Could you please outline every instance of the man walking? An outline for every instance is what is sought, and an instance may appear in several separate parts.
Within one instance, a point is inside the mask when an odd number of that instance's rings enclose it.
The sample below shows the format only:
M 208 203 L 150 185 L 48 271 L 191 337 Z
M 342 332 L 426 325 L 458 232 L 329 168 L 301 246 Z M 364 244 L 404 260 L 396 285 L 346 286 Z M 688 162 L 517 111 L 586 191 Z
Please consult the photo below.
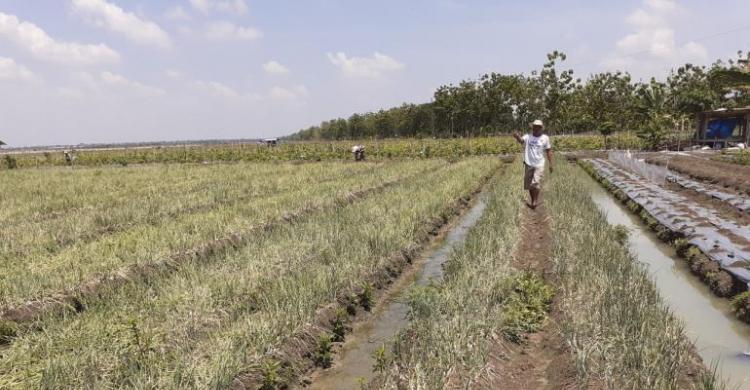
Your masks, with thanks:
M 532 134 L 526 134 L 521 136 L 518 132 L 514 133 L 514 137 L 520 144 L 524 145 L 524 165 L 525 169 L 524 176 L 524 189 L 529 191 L 531 199 L 530 208 L 535 209 L 539 204 L 539 200 L 541 180 L 543 176 L 545 163 L 545 153 L 548 160 L 550 172 L 553 172 L 552 161 L 552 149 L 549 137 L 543 133 L 544 126 L 542 120 L 535 120 L 532 124 Z

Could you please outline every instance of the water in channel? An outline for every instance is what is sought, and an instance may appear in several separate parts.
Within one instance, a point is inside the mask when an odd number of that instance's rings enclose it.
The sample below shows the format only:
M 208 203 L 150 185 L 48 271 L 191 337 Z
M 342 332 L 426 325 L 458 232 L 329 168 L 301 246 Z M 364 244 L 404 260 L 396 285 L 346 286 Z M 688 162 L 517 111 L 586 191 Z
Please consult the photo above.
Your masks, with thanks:
M 630 232 L 629 242 L 632 253 L 642 262 L 648 266 L 660 293 L 678 317 L 683 320 L 687 336 L 695 343 L 697 350 L 708 368 L 718 365 L 719 375 L 725 379 L 729 389 L 750 389 L 750 357 L 744 354 L 750 347 L 750 326 L 737 320 L 732 313 L 728 300 L 716 297 L 698 278 L 692 275 L 686 261 L 678 257 L 674 249 L 660 240 L 634 215 L 617 200 L 592 179 L 590 183 L 592 198 L 598 207 L 606 213 L 608 222 L 614 225 L 618 224 L 627 227 Z
M 367 381 L 373 378 L 374 352 L 384 344 L 388 349 L 394 336 L 408 324 L 409 305 L 403 302 L 403 293 L 407 292 L 409 287 L 415 284 L 424 285 L 432 281 L 439 281 L 442 277 L 444 264 L 449 258 L 454 248 L 465 240 L 470 228 L 474 226 L 483 214 L 486 207 L 486 200 L 483 194 L 479 194 L 476 202 L 448 231 L 444 238 L 431 246 L 417 263 L 422 266 L 417 273 L 396 283 L 382 305 L 375 309 L 372 319 L 354 329 L 353 333 L 349 335 L 333 367 L 318 374 L 312 381 L 310 389 L 348 389 L 358 388 L 360 381 Z

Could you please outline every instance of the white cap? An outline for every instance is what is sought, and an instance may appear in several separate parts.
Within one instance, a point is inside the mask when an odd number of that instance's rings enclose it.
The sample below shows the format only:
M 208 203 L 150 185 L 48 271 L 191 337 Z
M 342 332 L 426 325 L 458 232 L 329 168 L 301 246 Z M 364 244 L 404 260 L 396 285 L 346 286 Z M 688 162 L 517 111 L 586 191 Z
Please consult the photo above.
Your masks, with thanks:
M 536 120 L 532 123 L 532 126 L 537 126 L 544 127 L 544 125 L 542 121 L 538 119 Z

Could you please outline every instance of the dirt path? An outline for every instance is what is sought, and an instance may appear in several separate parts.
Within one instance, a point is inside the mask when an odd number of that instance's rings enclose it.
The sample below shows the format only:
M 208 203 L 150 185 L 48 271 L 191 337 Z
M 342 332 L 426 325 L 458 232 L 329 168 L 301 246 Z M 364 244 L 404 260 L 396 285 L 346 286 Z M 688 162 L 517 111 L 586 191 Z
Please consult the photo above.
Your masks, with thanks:
M 562 316 L 557 306 L 557 302 L 553 300 L 550 316 L 541 331 L 528 335 L 525 343 L 517 344 L 501 339 L 495 340 L 487 369 L 487 378 L 480 383 L 483 388 L 539 390 L 546 389 L 577 389 L 576 372 L 572 359 L 560 333 L 560 323 Z M 522 237 L 515 250 L 513 264 L 517 269 L 533 271 L 543 276 L 546 280 L 554 285 L 552 254 L 552 239 L 548 214 L 543 204 L 535 210 L 523 209 Z

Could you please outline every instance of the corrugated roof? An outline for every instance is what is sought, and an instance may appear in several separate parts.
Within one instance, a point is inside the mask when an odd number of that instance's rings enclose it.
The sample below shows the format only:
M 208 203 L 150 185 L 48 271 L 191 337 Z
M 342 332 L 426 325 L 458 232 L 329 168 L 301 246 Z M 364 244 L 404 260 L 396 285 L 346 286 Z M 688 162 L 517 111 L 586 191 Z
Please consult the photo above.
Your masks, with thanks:
M 728 108 L 721 108 L 714 110 L 706 111 L 702 112 L 702 114 L 723 113 L 731 114 L 740 113 L 738 114 L 746 113 L 750 113 L 750 106 L 746 107 L 736 108 L 726 109 Z

